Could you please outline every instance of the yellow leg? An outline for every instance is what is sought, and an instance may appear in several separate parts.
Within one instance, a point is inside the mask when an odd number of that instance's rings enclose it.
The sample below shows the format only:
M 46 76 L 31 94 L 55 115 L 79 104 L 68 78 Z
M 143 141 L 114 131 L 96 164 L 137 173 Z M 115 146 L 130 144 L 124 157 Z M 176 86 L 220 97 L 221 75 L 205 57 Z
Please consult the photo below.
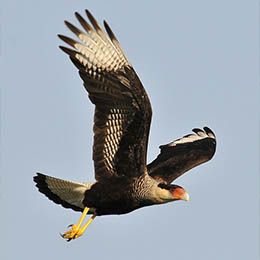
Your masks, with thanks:
M 66 232 L 62 235 L 61 236 L 69 241 L 72 239 L 74 239 L 82 235 L 87 227 L 93 220 L 95 218 L 96 214 L 94 214 L 86 224 L 81 228 L 80 228 L 83 222 L 85 217 L 87 214 L 89 210 L 89 208 L 87 207 L 85 207 L 79 221 L 77 225 L 71 225 L 71 229 L 70 230 Z
M 85 231 L 89 225 L 94 219 L 96 217 L 96 213 L 95 212 L 92 216 L 83 227 L 79 229 L 79 230 L 75 236 L 75 238 L 76 238 L 82 235 Z

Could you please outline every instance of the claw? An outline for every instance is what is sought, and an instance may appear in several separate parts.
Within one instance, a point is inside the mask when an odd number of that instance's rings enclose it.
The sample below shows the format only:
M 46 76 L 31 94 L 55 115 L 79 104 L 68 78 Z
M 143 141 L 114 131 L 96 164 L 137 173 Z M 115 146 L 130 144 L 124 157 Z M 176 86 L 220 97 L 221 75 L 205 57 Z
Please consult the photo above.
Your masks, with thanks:
M 69 230 L 63 234 L 60 234 L 62 238 L 66 239 L 68 243 L 70 240 L 75 239 L 82 235 L 87 227 L 93 220 L 96 216 L 96 214 L 93 215 L 82 228 L 81 226 L 83 221 L 85 217 L 89 210 L 89 208 L 85 207 L 82 214 L 80 219 L 77 225 L 71 224 L 67 227 L 71 229 Z
M 62 235 L 63 238 L 66 239 L 68 240 L 66 241 L 71 241 L 69 240 L 74 239 L 79 230 L 79 227 L 76 225 L 71 225 L 71 229 L 63 234 Z
M 69 242 L 73 239 L 71 238 L 67 238 L 67 240 L 64 236 L 64 234 L 59 233 L 59 234 L 62 238 L 66 239 L 67 242 Z
M 60 233 L 59 234 L 62 238 L 66 239 L 65 236 L 65 232 L 64 234 Z

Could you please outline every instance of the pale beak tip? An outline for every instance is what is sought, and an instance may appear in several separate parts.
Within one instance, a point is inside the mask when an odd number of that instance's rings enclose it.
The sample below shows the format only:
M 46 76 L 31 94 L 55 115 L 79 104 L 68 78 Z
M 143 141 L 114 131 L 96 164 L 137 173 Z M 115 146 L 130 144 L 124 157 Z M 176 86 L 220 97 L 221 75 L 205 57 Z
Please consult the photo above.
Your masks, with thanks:
M 187 203 L 190 199 L 189 194 L 186 192 L 182 195 L 181 199 L 187 201 Z

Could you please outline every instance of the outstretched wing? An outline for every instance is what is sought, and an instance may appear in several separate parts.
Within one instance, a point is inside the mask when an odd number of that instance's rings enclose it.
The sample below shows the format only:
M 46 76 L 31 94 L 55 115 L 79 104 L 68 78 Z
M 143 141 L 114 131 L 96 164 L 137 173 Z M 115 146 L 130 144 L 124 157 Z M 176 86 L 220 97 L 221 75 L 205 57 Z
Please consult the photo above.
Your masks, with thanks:
M 106 34 L 92 15 L 86 9 L 86 13 L 92 25 L 88 23 L 76 12 L 75 16 L 86 32 L 81 31 L 73 25 L 66 21 L 64 22 L 68 27 L 82 42 L 79 42 L 65 36 L 59 35 L 62 40 L 74 48 L 74 50 L 63 46 L 59 47 L 69 55 L 72 61 L 79 71 L 80 76 L 84 82 L 84 86 L 88 93 L 92 103 L 96 105 L 94 119 L 94 134 L 93 157 L 95 169 L 95 176 L 97 180 L 114 175 L 138 176 L 146 171 L 146 159 L 147 145 L 151 119 L 152 111 L 149 99 L 137 75 L 122 50 L 116 38 L 106 22 L 103 23 L 107 32 Z
M 170 183 L 172 182 L 181 175 L 192 168 L 210 160 L 213 156 L 215 152 L 216 148 L 216 138 L 213 132 L 208 128 L 204 126 L 204 131 L 200 129 L 193 129 L 194 134 L 187 135 L 166 145 L 160 146 L 161 151 L 157 158 L 147 166 L 148 171 L 149 175 L 161 182 Z

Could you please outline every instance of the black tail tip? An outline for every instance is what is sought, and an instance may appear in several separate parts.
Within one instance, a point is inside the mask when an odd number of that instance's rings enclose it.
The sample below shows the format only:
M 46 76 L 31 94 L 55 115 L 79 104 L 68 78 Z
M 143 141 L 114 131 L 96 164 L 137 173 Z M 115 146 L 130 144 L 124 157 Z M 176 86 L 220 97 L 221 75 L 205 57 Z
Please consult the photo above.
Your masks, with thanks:
M 36 172 L 38 173 L 36 173 L 37 175 L 33 177 L 33 181 L 37 184 L 36 186 L 40 184 L 41 183 L 45 183 L 46 176 L 44 174 Z

